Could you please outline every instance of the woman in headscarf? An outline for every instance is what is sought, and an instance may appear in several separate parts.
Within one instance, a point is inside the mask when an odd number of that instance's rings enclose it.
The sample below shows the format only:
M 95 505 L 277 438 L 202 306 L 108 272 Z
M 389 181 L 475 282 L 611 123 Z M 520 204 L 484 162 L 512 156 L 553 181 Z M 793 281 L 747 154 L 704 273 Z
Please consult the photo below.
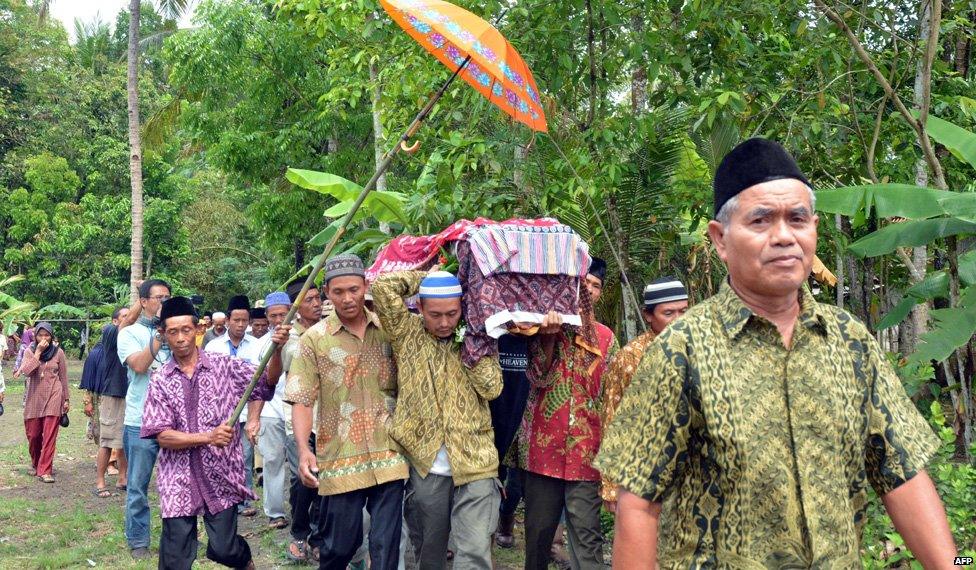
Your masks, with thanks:
M 19 372 L 28 379 L 24 410 L 25 428 L 32 465 L 31 475 L 36 474 L 44 483 L 53 483 L 52 465 L 61 414 L 67 413 L 69 408 L 69 397 L 66 356 L 56 342 L 50 322 L 41 322 L 36 326 L 34 343 L 24 352 Z
M 22 361 L 23 355 L 30 347 L 34 339 L 34 331 L 33 326 L 29 328 L 26 328 L 21 338 L 21 343 L 18 349 L 14 365 L 14 376 L 15 378 L 19 376 L 19 371 Z

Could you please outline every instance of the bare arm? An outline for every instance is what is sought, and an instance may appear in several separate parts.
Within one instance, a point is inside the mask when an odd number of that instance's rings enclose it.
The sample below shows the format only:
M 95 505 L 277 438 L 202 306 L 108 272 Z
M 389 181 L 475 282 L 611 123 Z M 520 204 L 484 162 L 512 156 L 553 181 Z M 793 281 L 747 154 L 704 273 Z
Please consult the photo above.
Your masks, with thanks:
M 141 374 L 148 372 L 154 360 L 156 355 L 162 347 L 162 342 L 153 335 L 148 345 L 142 351 L 132 354 L 126 358 L 126 365 L 135 372 Z
M 309 446 L 309 441 L 312 425 L 313 408 L 302 404 L 294 403 L 292 410 L 292 416 L 294 432 L 298 449 L 299 461 L 299 476 L 304 486 L 311 488 L 318 488 L 318 467 L 315 452 Z
M 224 424 L 222 424 L 210 432 L 196 433 L 187 433 L 170 429 L 160 432 L 156 437 L 161 448 L 173 450 L 179 450 L 208 445 L 212 445 L 216 447 L 224 447 L 228 445 L 233 435 L 233 430 Z
M 142 308 L 140 300 L 138 297 L 130 307 L 125 319 L 120 320 L 118 327 L 119 331 L 126 327 L 131 325 L 137 322 L 142 313 Z
M 620 487 L 618 491 L 618 499 L 616 512 L 615 535 L 613 549 L 613 568 L 617 570 L 646 569 L 657 569 L 657 550 L 658 528 L 661 511 L 661 503 L 651 502 Z
M 897 530 L 917 560 L 927 569 L 950 569 L 954 567 L 952 563 L 958 552 L 947 521 L 945 510 L 935 487 L 927 472 L 923 470 L 903 484 L 883 496 L 882 501 Z

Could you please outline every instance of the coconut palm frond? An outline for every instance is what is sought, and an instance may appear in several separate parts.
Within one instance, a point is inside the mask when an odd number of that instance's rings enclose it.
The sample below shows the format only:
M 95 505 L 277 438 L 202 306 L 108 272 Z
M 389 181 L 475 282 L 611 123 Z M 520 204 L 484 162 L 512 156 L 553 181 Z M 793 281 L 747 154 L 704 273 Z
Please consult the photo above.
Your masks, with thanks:
M 716 171 L 721 160 L 739 142 L 740 134 L 738 128 L 733 123 L 720 121 L 716 121 L 710 131 L 704 133 L 700 131 L 691 133 L 691 138 L 695 145 L 699 156 L 707 163 L 712 174 Z
M 142 139 L 144 151 L 150 152 L 161 149 L 177 126 L 182 113 L 185 89 L 181 90 L 174 94 L 168 102 L 160 108 L 147 120 L 142 129 Z

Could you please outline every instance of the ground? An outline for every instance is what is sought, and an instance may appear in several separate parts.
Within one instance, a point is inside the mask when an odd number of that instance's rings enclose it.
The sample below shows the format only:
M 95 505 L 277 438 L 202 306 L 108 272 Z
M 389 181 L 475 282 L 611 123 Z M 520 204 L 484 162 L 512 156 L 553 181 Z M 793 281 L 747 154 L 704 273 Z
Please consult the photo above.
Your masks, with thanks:
M 10 362 L 2 363 L 7 385 L 4 416 L 0 416 L 0 569 L 97 568 L 151 569 L 156 567 L 156 558 L 137 563 L 129 555 L 123 532 L 124 493 L 117 493 L 106 499 L 93 496 L 96 446 L 85 437 L 87 419 L 82 412 L 82 393 L 77 388 L 81 371 L 81 362 L 71 361 L 68 366 L 71 395 L 70 427 L 60 430 L 54 464 L 56 484 L 45 484 L 28 474 L 29 462 L 22 418 L 23 381 L 12 379 Z M 271 569 L 293 565 L 285 555 L 289 535 L 287 529 L 270 530 L 259 507 L 259 517 L 240 518 L 240 531 L 250 544 L 258 569 Z M 522 550 L 495 549 L 495 569 L 511 570 L 522 567 Z M 153 553 L 158 545 L 160 522 L 154 481 L 151 490 Z M 196 568 L 220 568 L 205 558 L 206 538 L 200 523 L 201 545 Z M 110 489 L 115 485 L 114 478 L 108 478 Z

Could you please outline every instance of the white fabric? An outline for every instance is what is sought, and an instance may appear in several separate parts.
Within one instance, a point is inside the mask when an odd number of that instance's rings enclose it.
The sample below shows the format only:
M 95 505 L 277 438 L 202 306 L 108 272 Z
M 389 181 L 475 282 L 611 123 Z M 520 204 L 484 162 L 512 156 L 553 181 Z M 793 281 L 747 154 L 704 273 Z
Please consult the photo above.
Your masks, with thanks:
M 284 396 L 286 383 L 286 373 L 283 371 L 276 386 L 272 400 L 265 402 L 260 415 L 261 418 L 270 418 L 286 421 Z M 248 346 L 246 352 L 238 352 L 239 356 L 257 364 L 271 345 L 271 340 L 273 335 L 269 333 Z
M 523 323 L 530 323 L 541 324 L 546 315 L 539 313 L 524 311 L 515 311 L 503 310 L 488 317 L 485 322 L 485 327 L 488 335 L 492 338 L 497 339 L 509 332 L 505 325 L 510 322 Z M 563 324 L 582 326 L 582 321 L 580 315 L 560 314 L 561 319 Z
M 254 349 L 258 341 L 252 336 L 246 333 L 238 346 L 236 358 L 246 360 L 255 365 L 259 363 L 259 359 L 252 356 L 257 353 Z M 210 341 L 204 348 L 205 351 L 218 354 L 230 355 L 229 333 L 225 332 L 224 334 Z M 247 421 L 248 409 L 245 405 L 239 418 L 242 423 Z
M 448 457 L 446 446 L 442 444 L 442 445 L 438 452 L 430 469 L 430 473 L 443 476 L 452 476 L 452 472 Z

